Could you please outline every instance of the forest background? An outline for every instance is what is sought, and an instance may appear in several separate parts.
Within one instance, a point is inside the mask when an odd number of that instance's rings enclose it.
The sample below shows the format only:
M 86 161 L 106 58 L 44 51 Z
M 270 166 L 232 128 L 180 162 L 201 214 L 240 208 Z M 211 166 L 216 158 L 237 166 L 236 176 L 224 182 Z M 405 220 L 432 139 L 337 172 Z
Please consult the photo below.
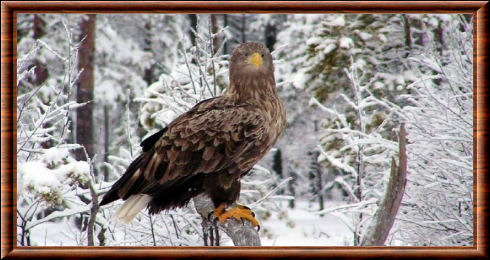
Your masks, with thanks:
M 276 145 L 243 182 L 240 202 L 251 207 L 263 227 L 258 234 L 262 245 L 370 245 L 375 237 L 384 245 L 428 246 L 472 246 L 473 240 L 473 16 L 452 14 L 110 14 L 85 15 L 65 14 L 17 14 L 17 239 L 19 245 L 138 245 L 178 246 L 203 245 L 210 234 L 206 229 L 206 224 L 192 202 L 186 207 L 151 216 L 143 211 L 131 225 L 116 225 L 110 218 L 119 203 L 100 208 L 96 204 L 140 151 L 139 143 L 200 101 L 220 94 L 228 85 L 228 59 L 233 48 L 242 42 L 257 41 L 265 44 L 273 53 L 278 92 L 287 110 L 287 128 Z M 389 215 L 394 222 L 381 221 L 386 205 L 395 205 L 397 210 Z M 214 238 L 222 245 L 237 244 L 225 234 Z M 379 230 L 387 236 L 380 239 Z

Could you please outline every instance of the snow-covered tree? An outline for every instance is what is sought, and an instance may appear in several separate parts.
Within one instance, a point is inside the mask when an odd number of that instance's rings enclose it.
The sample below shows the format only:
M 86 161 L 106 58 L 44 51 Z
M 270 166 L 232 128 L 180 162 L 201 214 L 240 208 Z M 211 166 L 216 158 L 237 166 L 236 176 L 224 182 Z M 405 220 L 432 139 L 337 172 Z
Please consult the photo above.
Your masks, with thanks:
M 32 232 L 38 225 L 65 218 L 71 218 L 75 215 L 89 210 L 83 199 L 90 201 L 91 196 L 90 191 L 95 181 L 89 158 L 80 161 L 73 158 L 72 152 L 83 148 L 76 144 L 70 144 L 72 126 L 70 116 L 73 110 L 83 105 L 76 103 L 71 95 L 73 89 L 79 78 L 80 73 L 75 65 L 77 58 L 79 42 L 75 41 L 73 35 L 74 27 L 72 21 L 63 17 L 56 15 L 40 18 L 34 15 L 34 20 L 52 18 L 53 25 L 48 28 L 45 35 L 32 38 L 28 35 L 22 38 L 18 46 L 19 57 L 18 61 L 17 82 L 18 91 L 17 102 L 17 163 L 19 167 L 18 177 L 18 203 L 17 207 L 18 225 L 18 242 L 22 245 L 40 245 L 42 240 L 30 238 L 36 232 Z M 40 61 L 49 73 L 48 79 L 40 85 L 32 84 L 31 77 L 37 67 L 29 65 L 33 59 Z M 30 19 L 31 15 L 22 15 L 20 20 Z M 57 46 L 54 41 L 63 39 L 63 44 Z
M 409 78 L 419 78 L 412 83 L 405 86 L 406 92 L 394 97 L 380 95 L 369 87 L 377 83 L 370 73 L 366 73 L 356 67 L 358 63 L 354 61 L 347 75 L 353 86 L 352 98 L 343 93 L 339 94 L 354 113 L 354 120 L 349 120 L 348 115 L 322 105 L 318 100 L 314 99 L 313 103 L 329 114 L 335 127 L 326 127 L 326 134 L 321 143 L 324 148 L 341 140 L 342 146 L 323 151 L 320 160 L 324 160 L 334 167 L 352 175 L 350 181 L 341 176 L 336 177 L 335 181 L 344 185 L 354 199 L 351 205 L 327 209 L 321 212 L 341 213 L 343 218 L 349 213 L 354 215 L 354 219 L 346 220 L 355 232 L 354 245 L 360 243 L 384 191 L 390 172 L 390 158 L 396 150 L 396 143 L 390 135 L 396 122 L 406 122 L 408 137 L 408 182 L 398 222 L 387 243 L 397 244 L 401 241 L 413 245 L 440 245 L 439 240 L 444 239 L 454 245 L 471 245 L 472 224 L 472 193 L 472 90 L 471 31 L 465 18 L 455 16 L 450 24 L 453 29 L 446 31 L 449 45 L 442 48 L 446 56 L 440 56 L 441 47 L 437 43 L 437 39 L 431 39 L 424 52 L 415 52 L 411 54 L 405 64 L 414 75 Z M 433 182 L 439 175 L 449 183 Z M 380 119 L 376 114 L 383 110 L 384 116 Z M 418 243 L 410 242 L 407 236 Z M 423 225 L 424 220 L 431 225 Z M 461 200 L 461 194 L 467 195 Z
M 312 104 L 317 106 L 326 113 L 326 117 L 329 123 L 324 125 L 333 127 L 325 127 L 324 135 L 320 141 L 320 149 L 321 153 L 317 160 L 341 172 L 332 182 L 341 186 L 343 190 L 347 191 L 349 204 L 341 206 L 336 209 L 326 209 L 320 213 L 331 212 L 342 217 L 351 228 L 354 233 L 353 245 L 360 245 L 367 220 L 373 215 L 373 205 L 380 200 L 391 172 L 391 158 L 398 152 L 397 141 L 384 137 L 383 133 L 394 130 L 391 115 L 386 116 L 379 122 L 375 122 L 376 128 L 367 127 L 373 124 L 372 120 L 379 120 L 375 112 L 373 116 L 372 111 L 380 107 L 385 107 L 389 105 L 385 101 L 376 97 L 370 90 L 371 81 L 368 81 L 369 77 L 360 70 L 356 62 L 352 59 L 350 68 L 345 71 L 351 82 L 351 94 L 340 94 L 344 101 L 354 112 L 355 118 L 349 122 L 347 118 L 343 113 L 331 108 L 327 108 L 316 99 L 312 97 Z M 333 145 L 339 146 L 334 149 L 328 149 Z M 353 120 L 358 124 L 351 124 Z
M 465 16 L 458 15 L 449 20 L 449 24 L 444 33 L 445 47 L 442 55 L 437 45 L 429 44 L 425 52 L 410 59 L 420 65 L 417 81 L 407 87 L 415 94 L 399 96 L 400 98 L 410 104 L 402 108 L 398 114 L 403 121 L 407 122 L 409 177 L 407 185 L 406 197 L 403 202 L 393 243 L 401 243 L 415 245 L 449 245 L 468 246 L 473 244 L 473 92 L 473 39 L 472 20 L 468 20 Z M 430 37 L 428 42 L 435 42 Z

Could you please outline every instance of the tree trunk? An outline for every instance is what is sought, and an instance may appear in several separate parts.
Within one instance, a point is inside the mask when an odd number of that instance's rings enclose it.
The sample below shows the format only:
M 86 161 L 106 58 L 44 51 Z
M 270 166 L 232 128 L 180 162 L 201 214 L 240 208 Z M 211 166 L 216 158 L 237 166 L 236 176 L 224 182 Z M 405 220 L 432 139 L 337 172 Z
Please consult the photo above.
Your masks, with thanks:
M 217 227 L 226 233 L 232 240 L 235 246 L 260 246 L 261 244 L 260 238 L 257 230 L 253 226 L 251 222 L 247 221 L 243 221 L 243 223 L 234 219 L 228 219 L 225 223 L 217 222 Z M 198 196 L 193 198 L 194 206 L 196 210 L 201 216 L 203 220 L 203 231 L 205 240 L 203 245 L 219 245 L 219 235 L 217 241 L 212 242 L 215 239 L 211 238 L 210 244 L 206 241 L 209 235 L 210 237 L 219 234 L 214 228 L 213 224 L 208 220 L 208 214 L 214 211 L 215 209 L 213 204 L 209 198 L 203 195 Z
M 397 168 L 395 158 L 392 158 L 391 167 L 391 172 L 386 191 L 366 233 L 361 244 L 363 246 L 383 246 L 392 227 L 403 197 L 406 184 L 407 166 L 406 141 L 406 132 L 403 124 L 401 123 L 399 137 L 399 164 Z
M 96 18 L 95 14 L 91 14 L 82 17 L 79 25 L 80 27 L 80 31 L 79 40 L 81 41 L 78 58 L 78 69 L 83 70 L 78 81 L 77 88 L 77 103 L 89 102 L 87 104 L 77 109 L 76 126 L 76 142 L 79 144 L 84 146 L 89 157 L 92 158 L 94 154 L 93 147 L 93 140 L 92 136 L 93 132 L 93 125 L 92 121 L 93 113 L 93 105 L 94 73 L 95 43 L 95 22 Z M 84 154 L 77 151 L 76 158 L 80 160 L 84 159 Z
M 38 59 L 36 58 L 31 62 L 30 68 L 34 67 L 34 77 L 28 81 L 35 86 L 39 86 L 43 84 L 47 80 L 49 76 L 49 72 L 46 65 Z M 40 39 L 41 37 L 45 35 L 45 29 L 46 23 L 37 13 L 33 17 L 33 24 L 32 28 L 33 34 L 33 38 L 36 40 Z M 47 140 L 49 141 L 41 142 L 41 146 L 46 149 L 53 146 L 53 140 Z M 52 123 L 48 122 L 43 123 L 43 128 L 48 128 L 52 126 Z
M 245 43 L 247 39 L 246 36 L 246 15 L 244 14 L 242 14 L 241 19 L 241 26 L 240 30 L 241 36 L 241 43 Z
M 87 227 L 87 245 L 90 246 L 95 246 L 95 229 L 96 221 L 97 217 L 96 217 L 99 210 L 98 199 L 98 197 L 92 182 L 90 180 L 89 187 L 90 192 L 91 196 L 91 199 L 92 205 L 90 209 L 90 215 Z
M 144 26 L 144 43 L 143 50 L 151 53 L 152 48 L 151 44 L 152 40 L 152 27 L 151 20 L 147 20 Z M 145 68 L 143 78 L 149 87 L 155 80 L 154 72 L 155 68 L 155 64 L 152 63 L 148 68 Z
M 35 73 L 35 78 L 33 83 L 37 86 L 41 85 L 48 78 L 49 74 L 45 64 L 41 62 L 37 59 L 34 59 L 33 64 L 34 67 L 35 65 L 34 75 Z M 33 38 L 37 40 L 38 39 L 45 35 L 45 29 L 46 23 L 39 15 L 35 14 L 33 18 Z
M 268 49 L 272 52 L 274 50 L 274 46 L 276 42 L 277 34 L 277 27 L 276 25 L 269 22 L 267 24 L 265 28 L 265 44 Z
M 197 18 L 196 14 L 189 14 L 188 17 L 190 22 L 190 26 L 189 35 L 191 42 L 192 46 L 195 46 L 196 44 L 196 37 L 194 34 L 194 32 L 195 32 L 197 32 Z M 193 33 L 192 29 L 194 31 Z
M 274 153 L 272 165 L 272 169 L 279 177 L 281 180 L 283 177 L 283 168 L 281 149 L 278 148 L 276 152 Z M 284 194 L 284 188 L 280 188 L 282 189 L 278 190 L 278 194 Z
M 310 170 L 309 175 L 312 194 L 315 194 L 318 201 L 319 206 L 319 210 L 323 210 L 324 208 L 323 186 L 322 176 L 322 166 L 318 163 L 317 159 L 320 153 L 319 151 L 311 151 L 307 153 L 311 156 L 311 159 Z
M 318 165 L 316 171 L 317 193 L 318 192 L 317 197 L 318 195 L 319 209 L 320 211 L 324 209 L 324 201 L 323 190 L 323 186 L 322 173 L 321 166 L 317 163 Z M 321 213 L 320 216 L 323 216 Z
M 322 176 L 323 172 L 322 171 L 322 167 L 318 161 L 318 156 L 319 158 L 320 152 L 318 151 L 314 151 L 310 152 L 312 156 L 311 160 L 311 173 L 313 176 L 314 181 L 315 179 L 315 183 L 312 183 L 312 186 L 315 187 L 314 189 L 317 196 L 320 211 L 324 209 L 323 183 Z M 314 127 L 314 131 L 318 133 L 318 122 L 319 121 L 315 120 L 313 121 Z M 322 216 L 324 215 L 319 215 Z
M 289 176 L 292 178 L 291 181 L 288 182 L 288 185 L 289 195 L 293 197 L 293 199 L 289 200 L 289 208 L 294 209 L 295 207 L 295 202 L 296 194 L 294 184 L 296 182 L 297 174 L 291 171 L 290 170 Z
M 278 176 L 282 178 L 283 173 L 282 160 L 282 156 L 281 149 L 278 148 L 273 157 L 272 169 Z
M 412 45 L 411 30 L 410 23 L 408 19 L 406 14 L 402 14 L 403 21 L 404 21 L 405 39 L 405 43 L 408 49 L 411 49 Z
M 363 189 L 363 184 L 362 180 L 363 172 L 364 167 L 363 166 L 362 145 L 358 152 L 358 169 L 356 181 L 356 188 L 354 193 L 358 200 L 358 201 L 362 201 L 363 199 L 363 192 L 362 187 Z M 360 226 L 356 224 L 354 232 L 354 246 L 359 246 L 361 242 Z M 359 212 L 357 218 L 358 218 L 357 223 L 362 223 L 363 219 L 363 215 L 362 212 Z
M 225 55 L 229 53 L 228 48 L 228 42 L 225 37 L 226 37 L 225 35 L 223 40 L 225 41 L 225 42 L 223 46 L 223 54 Z M 223 16 L 223 26 L 225 29 L 228 25 L 228 16 L 229 15 L 225 14 Z
M 110 121 L 109 110 L 109 106 L 108 104 L 104 104 L 103 108 L 104 120 L 104 161 L 105 163 L 109 163 L 109 153 L 110 133 Z M 104 165 L 104 181 L 108 181 L 109 179 L 109 169 L 107 165 Z
M 217 18 L 217 15 L 215 14 L 211 14 L 211 30 L 213 35 L 215 35 L 218 33 L 219 29 Z M 216 54 L 219 49 L 220 43 L 219 44 L 219 39 L 218 37 L 214 37 L 212 38 L 213 48 L 213 54 Z

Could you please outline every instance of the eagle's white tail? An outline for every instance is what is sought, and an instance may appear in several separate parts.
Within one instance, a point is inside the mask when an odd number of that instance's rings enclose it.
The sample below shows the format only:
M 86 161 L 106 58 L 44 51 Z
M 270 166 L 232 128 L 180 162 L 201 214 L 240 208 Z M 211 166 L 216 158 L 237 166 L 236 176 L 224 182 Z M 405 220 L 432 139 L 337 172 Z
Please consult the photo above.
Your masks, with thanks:
M 130 223 L 138 213 L 146 207 L 153 197 L 143 194 L 136 194 L 138 195 L 133 195 L 129 197 L 111 218 L 113 220 L 119 221 L 125 224 Z

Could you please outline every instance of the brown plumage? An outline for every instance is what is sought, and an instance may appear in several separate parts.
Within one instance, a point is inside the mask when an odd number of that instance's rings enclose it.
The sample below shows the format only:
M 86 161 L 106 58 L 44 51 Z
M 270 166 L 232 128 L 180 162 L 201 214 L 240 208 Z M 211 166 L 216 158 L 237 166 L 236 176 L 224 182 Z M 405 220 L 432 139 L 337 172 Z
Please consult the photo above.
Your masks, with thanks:
M 230 86 L 221 96 L 202 101 L 170 123 L 167 127 L 141 142 L 142 152 L 130 165 L 125 173 L 112 187 L 102 200 L 101 205 L 120 199 L 126 200 L 127 207 L 116 214 L 119 219 L 129 222 L 145 205 L 153 215 L 163 210 L 183 206 L 194 196 L 204 193 L 210 197 L 216 207 L 221 205 L 228 206 L 238 200 L 240 189 L 240 180 L 272 147 L 285 127 L 285 111 L 276 91 L 272 56 L 264 45 L 257 43 L 243 43 L 234 50 L 230 59 Z

